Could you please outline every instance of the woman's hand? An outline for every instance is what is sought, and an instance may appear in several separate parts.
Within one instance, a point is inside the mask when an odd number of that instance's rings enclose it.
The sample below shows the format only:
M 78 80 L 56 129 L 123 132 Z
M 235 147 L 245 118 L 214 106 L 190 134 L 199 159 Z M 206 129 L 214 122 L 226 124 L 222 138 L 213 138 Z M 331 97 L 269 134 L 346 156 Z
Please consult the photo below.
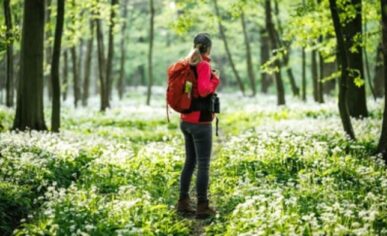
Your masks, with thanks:
M 214 69 L 212 69 L 212 73 L 216 78 L 220 79 L 220 72 L 218 70 Z

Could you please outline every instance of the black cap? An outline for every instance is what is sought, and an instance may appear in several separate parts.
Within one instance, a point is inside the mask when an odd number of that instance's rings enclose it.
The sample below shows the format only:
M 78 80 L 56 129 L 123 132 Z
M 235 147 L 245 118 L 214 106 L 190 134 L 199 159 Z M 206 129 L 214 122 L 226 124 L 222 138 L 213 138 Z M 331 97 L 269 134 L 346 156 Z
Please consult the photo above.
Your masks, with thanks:
M 209 47 L 210 49 L 212 45 L 212 42 L 208 33 L 198 33 L 194 38 L 194 47 L 195 49 L 198 45 L 200 53 L 204 53 L 208 51 Z

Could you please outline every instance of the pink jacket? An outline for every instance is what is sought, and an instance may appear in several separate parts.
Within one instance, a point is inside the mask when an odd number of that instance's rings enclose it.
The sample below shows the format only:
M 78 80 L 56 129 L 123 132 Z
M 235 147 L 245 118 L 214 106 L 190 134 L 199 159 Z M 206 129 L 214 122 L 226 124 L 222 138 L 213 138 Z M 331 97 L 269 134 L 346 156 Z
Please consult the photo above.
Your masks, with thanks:
M 212 72 L 210 63 L 211 59 L 202 55 L 203 60 L 197 64 L 196 68 L 197 72 L 197 89 L 194 88 L 193 93 L 193 97 L 205 97 L 210 94 L 215 92 L 218 86 L 220 81 L 218 77 Z M 181 120 L 191 123 L 210 123 L 208 122 L 199 122 L 200 111 L 195 111 L 185 114 L 181 114 Z M 211 117 L 214 118 L 214 113 Z

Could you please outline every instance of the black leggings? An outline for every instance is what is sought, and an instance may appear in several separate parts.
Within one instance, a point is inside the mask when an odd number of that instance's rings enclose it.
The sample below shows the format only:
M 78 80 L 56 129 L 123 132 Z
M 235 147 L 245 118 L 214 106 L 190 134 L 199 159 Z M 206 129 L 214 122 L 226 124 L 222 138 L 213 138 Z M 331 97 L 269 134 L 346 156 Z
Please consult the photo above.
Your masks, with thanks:
M 196 162 L 198 165 L 197 179 L 196 183 L 197 197 L 199 202 L 207 201 L 207 193 L 209 181 L 209 167 L 211 154 L 212 144 L 212 128 L 211 124 L 195 124 L 189 123 L 182 121 L 180 127 L 184 135 L 185 141 L 186 160 L 182 172 L 180 180 L 180 197 L 181 199 L 189 196 L 189 190 L 191 179 L 195 168 Z

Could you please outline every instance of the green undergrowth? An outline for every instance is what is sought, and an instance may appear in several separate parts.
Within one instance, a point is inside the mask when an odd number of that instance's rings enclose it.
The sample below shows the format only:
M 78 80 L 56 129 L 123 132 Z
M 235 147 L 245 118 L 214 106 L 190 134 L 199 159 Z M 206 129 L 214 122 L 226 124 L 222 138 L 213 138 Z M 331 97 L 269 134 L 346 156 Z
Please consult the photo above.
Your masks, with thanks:
M 214 218 L 199 224 L 193 219 L 180 217 L 174 210 L 178 195 L 179 175 L 184 163 L 184 146 L 177 115 L 173 114 L 171 122 L 167 121 L 162 107 L 120 108 L 102 113 L 86 109 L 78 112 L 66 107 L 62 122 L 62 132 L 58 134 L 31 132 L 17 133 L 8 131 L 11 125 L 12 110 L 0 108 L 0 207 L 0 235 L 190 235 L 198 231 L 209 235 L 387 235 L 387 174 L 386 167 L 379 157 L 373 155 L 380 130 L 382 112 L 379 104 L 371 106 L 370 117 L 360 120 L 352 120 L 358 140 L 350 141 L 344 135 L 334 102 L 321 106 L 300 103 L 294 106 L 276 108 L 272 106 L 266 107 L 264 100 L 252 110 L 253 101 L 243 101 L 241 107 L 228 106 L 220 116 L 220 137 L 214 137 L 214 153 L 211 164 L 210 185 L 210 200 L 219 213 Z M 195 200 L 195 187 L 193 183 L 191 194 Z

